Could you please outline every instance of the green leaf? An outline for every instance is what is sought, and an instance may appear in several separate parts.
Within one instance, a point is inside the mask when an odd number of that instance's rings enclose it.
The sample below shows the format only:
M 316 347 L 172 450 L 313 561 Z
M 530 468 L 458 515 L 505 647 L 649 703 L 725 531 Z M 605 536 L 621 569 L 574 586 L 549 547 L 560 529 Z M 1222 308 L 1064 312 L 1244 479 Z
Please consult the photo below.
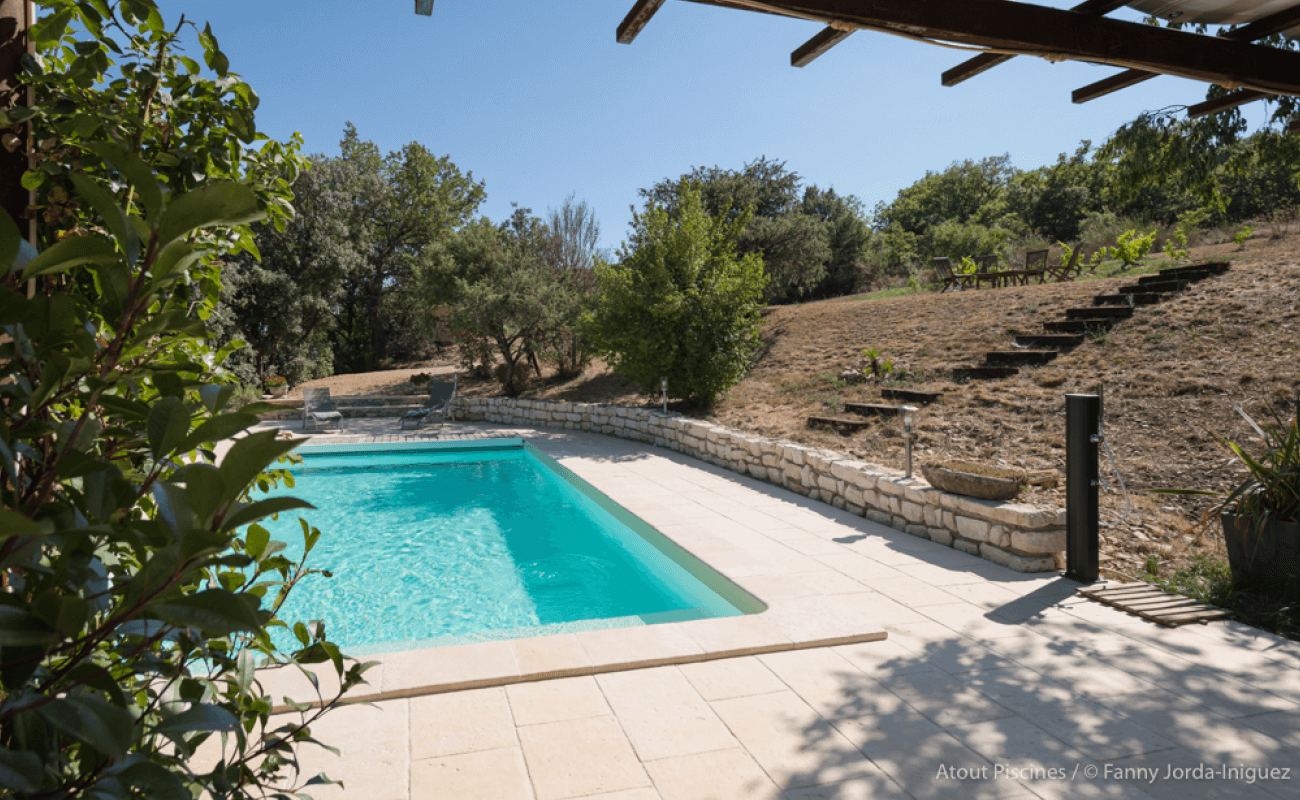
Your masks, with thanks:
M 0 213 L 0 274 L 7 273 L 16 260 L 19 252 L 19 248 L 23 238 L 17 226 L 11 216 L 7 213 Z
M 114 759 L 124 759 L 133 739 L 134 720 L 126 710 L 94 696 L 86 695 L 70 695 L 37 708 L 35 712 L 66 735 L 89 745 L 100 753 Z
M 220 706 L 208 704 L 195 704 L 189 709 L 164 719 L 154 728 L 154 732 L 174 738 L 178 734 L 198 731 L 233 732 L 238 726 L 238 719 L 228 710 Z
M 179 452 L 187 452 L 204 443 L 215 443 L 228 439 L 260 422 L 256 415 L 238 412 L 221 415 L 206 420 L 191 432 L 176 448 Z
M 38 20 L 31 26 L 29 36 L 38 49 L 46 49 L 58 43 L 63 36 L 74 15 L 73 9 L 66 9 L 52 15 Z
M 197 248 L 183 241 L 175 241 L 166 246 L 155 261 L 151 271 L 153 278 L 151 285 L 151 290 L 155 290 L 166 283 L 180 278 L 185 270 L 189 268 L 192 264 L 202 258 L 206 251 Z
M 46 646 L 61 639 L 59 633 L 46 623 L 25 609 L 7 605 L 0 605 L 0 647 L 10 647 L 31 645 Z
M 142 760 L 135 763 L 118 773 L 119 779 L 130 784 L 147 786 L 149 791 L 143 795 L 154 800 L 192 800 L 192 795 L 176 774 L 156 763 Z
M 16 536 L 38 535 L 42 532 L 42 528 L 39 524 L 12 510 L 0 508 L 0 541 Z
M 221 589 L 208 589 L 197 594 L 183 596 L 173 601 L 149 606 L 146 612 L 149 617 L 160 619 L 174 626 L 197 629 L 211 636 L 222 636 L 238 631 L 254 633 L 261 628 L 261 622 L 256 612 L 256 606 L 250 607 L 250 602 L 255 603 L 256 598 L 246 594 L 237 594 Z
M 216 182 L 175 198 L 169 205 L 159 225 L 158 234 L 159 242 L 168 244 L 196 229 L 215 226 L 232 226 L 248 224 L 265 218 L 267 213 L 259 210 L 256 195 L 249 187 L 233 182 Z
M 228 530 L 239 527 L 282 512 L 297 509 L 311 509 L 315 508 L 312 504 L 296 498 L 288 497 L 273 497 L 246 505 L 235 512 L 225 519 L 222 526 L 222 530 Z M 258 557 L 261 553 L 262 548 L 258 548 L 258 552 L 253 552 L 251 544 L 253 535 L 250 530 L 249 539 L 249 554 Z
M 278 439 L 276 429 L 254 433 L 239 439 L 233 444 L 222 461 L 220 468 L 226 485 L 231 491 L 242 490 L 252 484 L 255 478 L 270 464 L 280 457 L 293 450 L 300 441 Z
M 72 236 L 52 246 L 31 261 L 23 271 L 20 280 L 25 280 L 39 275 L 63 271 L 82 263 L 110 264 L 119 262 L 121 258 L 111 240 L 99 235 L 92 235 L 87 237 Z
M 41 760 L 37 753 L 28 751 L 15 751 L 0 746 L 0 785 L 17 792 L 34 792 L 39 789 L 43 774 Z
M 217 414 L 226 406 L 230 398 L 234 393 L 237 386 L 229 385 L 208 384 L 201 387 L 199 393 L 202 401 L 210 413 Z
M 128 265 L 134 265 L 139 258 L 141 243 L 134 226 L 129 221 L 126 213 L 119 206 L 111 193 L 83 174 L 73 173 L 70 177 L 79 196 L 87 201 L 99 215 L 125 254 Z
M 269 532 L 263 527 L 259 525 L 251 525 L 247 533 L 245 544 L 245 550 L 248 555 L 254 559 L 260 558 L 266 547 L 269 542 Z
M 206 519 L 224 502 L 226 493 L 224 483 L 217 468 L 207 464 L 194 464 L 185 473 L 186 491 L 190 504 L 199 518 Z
M 105 395 L 101 394 L 98 399 L 99 405 L 105 410 L 113 413 L 118 416 L 131 420 L 145 420 L 150 412 L 150 407 L 141 402 L 114 395 Z
M 156 221 L 163 204 L 163 194 L 152 168 L 137 155 L 126 147 L 115 142 L 87 142 L 83 146 L 114 166 L 138 194 L 146 215 L 150 221 Z
M 181 399 L 176 397 L 163 397 L 155 402 L 150 412 L 147 425 L 150 448 L 155 459 L 159 459 L 164 455 L 172 453 L 185 438 L 191 422 L 190 413 Z

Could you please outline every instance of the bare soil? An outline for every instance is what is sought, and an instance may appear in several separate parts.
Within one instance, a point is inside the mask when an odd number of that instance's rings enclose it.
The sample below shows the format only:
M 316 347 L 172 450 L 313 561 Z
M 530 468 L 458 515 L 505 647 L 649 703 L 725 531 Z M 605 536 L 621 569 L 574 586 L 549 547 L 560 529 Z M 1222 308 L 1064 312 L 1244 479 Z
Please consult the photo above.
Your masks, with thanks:
M 1024 368 L 1012 378 L 958 384 L 951 381 L 952 368 L 981 364 L 987 351 L 1012 349 L 1015 334 L 1041 333 L 1043 324 L 1135 280 L 1133 275 L 1026 286 L 869 299 L 857 296 L 766 309 L 762 332 L 764 348 L 750 374 L 707 411 L 670 407 L 745 432 L 846 452 L 867 462 L 903 468 L 902 422 L 879 417 L 851 436 L 807 426 L 810 415 L 845 416 L 844 402 L 882 402 L 882 384 L 942 392 L 942 400 L 919 411 L 915 457 L 918 464 L 958 460 L 1060 475 L 1057 487 L 1031 486 L 1020 501 L 1064 507 L 1065 394 L 1104 391 L 1106 434 L 1133 506 L 1126 520 L 1102 531 L 1102 566 L 1113 574 L 1135 576 L 1153 556 L 1163 572 L 1188 566 L 1195 555 L 1225 556 L 1217 524 L 1194 529 L 1211 500 L 1150 493 L 1159 488 L 1224 490 L 1245 474 L 1216 436 L 1258 447 L 1261 443 L 1229 403 L 1234 401 L 1258 419 L 1295 414 L 1300 372 L 1300 236 L 1274 240 L 1260 237 L 1247 241 L 1244 250 L 1232 242 L 1193 249 L 1192 262 L 1231 260 L 1231 271 L 1200 282 L 1156 306 L 1139 306 L 1134 316 L 1042 367 Z M 656 406 L 597 361 L 575 380 L 542 377 L 523 393 L 525 398 Z M 447 369 L 458 362 L 455 351 L 437 360 L 389 372 L 339 376 L 312 382 L 344 395 L 400 391 L 412 372 Z M 836 377 L 842 370 L 862 367 L 864 349 L 874 349 L 907 373 L 904 381 L 874 379 L 850 386 Z M 1102 495 L 1102 523 L 1120 519 L 1125 505 L 1115 473 L 1103 457 L 1102 476 L 1113 491 Z M 461 394 L 478 396 L 498 394 L 496 381 L 461 376 Z

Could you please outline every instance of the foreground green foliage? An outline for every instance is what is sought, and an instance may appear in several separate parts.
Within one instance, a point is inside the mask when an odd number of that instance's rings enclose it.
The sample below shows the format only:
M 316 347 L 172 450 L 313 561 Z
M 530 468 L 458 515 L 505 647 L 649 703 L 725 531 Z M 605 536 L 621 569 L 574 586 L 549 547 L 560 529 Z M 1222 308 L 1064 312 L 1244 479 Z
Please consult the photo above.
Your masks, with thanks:
M 765 281 L 761 260 L 755 253 L 738 258 L 735 247 L 749 219 L 746 211 L 729 220 L 713 216 L 706 211 L 699 187 L 687 184 L 676 193 L 677 202 L 671 210 L 652 200 L 634 218 L 632 240 L 621 249 L 619 263 L 597 265 L 596 277 L 601 296 L 599 305 L 587 318 L 587 331 L 595 346 L 606 353 L 614 369 L 650 395 L 657 395 L 661 377 L 667 377 L 669 396 L 708 406 L 720 393 L 742 379 L 758 347 L 757 325 L 760 299 Z
M 274 467 L 295 445 L 268 432 L 239 436 L 257 421 L 253 409 L 229 410 L 234 390 L 220 367 L 232 348 L 213 351 L 203 321 L 219 298 L 220 256 L 255 249 L 249 223 L 291 216 L 286 171 L 293 171 L 293 149 L 270 143 L 252 151 L 254 93 L 231 72 L 210 30 L 200 33 L 205 61 L 218 79 L 200 78 L 198 65 L 174 50 L 176 35 L 147 0 L 118 5 L 52 0 L 33 35 L 42 59 L 25 64 L 38 96 L 31 116 L 47 157 L 24 179 L 41 198 L 37 250 L 22 242 L 15 221 L 0 213 L 0 520 L 0 785 L 12 797 L 263 797 L 305 782 L 296 772 L 295 746 L 313 742 L 309 724 L 362 678 L 364 666 L 347 662 L 318 625 L 293 624 L 290 651 L 280 652 L 269 632 L 291 626 L 276 615 L 289 591 L 313 571 L 283 557 L 258 520 L 307 506 L 291 498 L 258 499 L 256 492 L 292 478 Z M 253 668 L 261 662 L 322 666 L 343 687 L 318 710 L 296 705 L 299 714 L 271 717 L 274 699 L 262 689 Z M 322 534 L 302 524 L 308 552 Z

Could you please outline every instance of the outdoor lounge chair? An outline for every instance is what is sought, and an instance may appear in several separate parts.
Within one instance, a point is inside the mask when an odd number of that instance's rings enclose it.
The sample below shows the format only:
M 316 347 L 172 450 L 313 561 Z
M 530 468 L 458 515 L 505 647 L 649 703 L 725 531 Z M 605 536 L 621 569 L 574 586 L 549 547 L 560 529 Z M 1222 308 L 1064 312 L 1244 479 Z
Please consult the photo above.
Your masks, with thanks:
M 455 397 L 458 379 L 458 375 L 453 375 L 453 380 L 449 382 L 435 382 L 431 384 L 429 396 L 420 408 L 408 411 L 403 415 L 398 429 L 405 429 L 408 422 L 418 427 L 431 417 L 437 415 L 444 421 L 451 417 L 451 404 Z
M 937 275 L 943 283 L 940 292 L 946 291 L 950 286 L 964 287 L 969 288 L 974 275 L 954 274 L 950 259 L 946 257 L 934 257 L 932 263 Z
M 343 416 L 332 400 L 329 388 L 304 388 L 303 423 L 303 430 L 315 430 L 319 425 L 336 424 L 341 431 Z
M 974 257 L 976 267 L 975 278 L 975 284 L 977 289 L 983 281 L 988 281 L 994 288 L 1001 285 L 1008 279 L 1008 274 L 997 270 L 999 258 L 995 255 L 987 255 Z
M 1072 281 L 1082 273 L 1082 263 L 1087 260 L 1080 257 L 1083 249 L 1081 244 L 1073 250 L 1070 260 L 1067 264 L 1046 267 L 1046 277 L 1059 282 Z

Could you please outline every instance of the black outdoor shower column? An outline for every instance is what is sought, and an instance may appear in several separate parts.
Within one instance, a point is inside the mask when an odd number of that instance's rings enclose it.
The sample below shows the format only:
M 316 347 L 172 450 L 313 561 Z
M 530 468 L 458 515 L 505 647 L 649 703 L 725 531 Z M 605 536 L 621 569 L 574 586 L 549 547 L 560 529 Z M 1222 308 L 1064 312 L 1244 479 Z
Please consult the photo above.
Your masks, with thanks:
M 1068 394 L 1066 398 L 1067 454 L 1066 474 L 1067 532 L 1067 569 L 1065 577 L 1084 583 L 1094 583 L 1099 577 L 1099 532 L 1098 451 L 1103 401 L 1099 395 Z

